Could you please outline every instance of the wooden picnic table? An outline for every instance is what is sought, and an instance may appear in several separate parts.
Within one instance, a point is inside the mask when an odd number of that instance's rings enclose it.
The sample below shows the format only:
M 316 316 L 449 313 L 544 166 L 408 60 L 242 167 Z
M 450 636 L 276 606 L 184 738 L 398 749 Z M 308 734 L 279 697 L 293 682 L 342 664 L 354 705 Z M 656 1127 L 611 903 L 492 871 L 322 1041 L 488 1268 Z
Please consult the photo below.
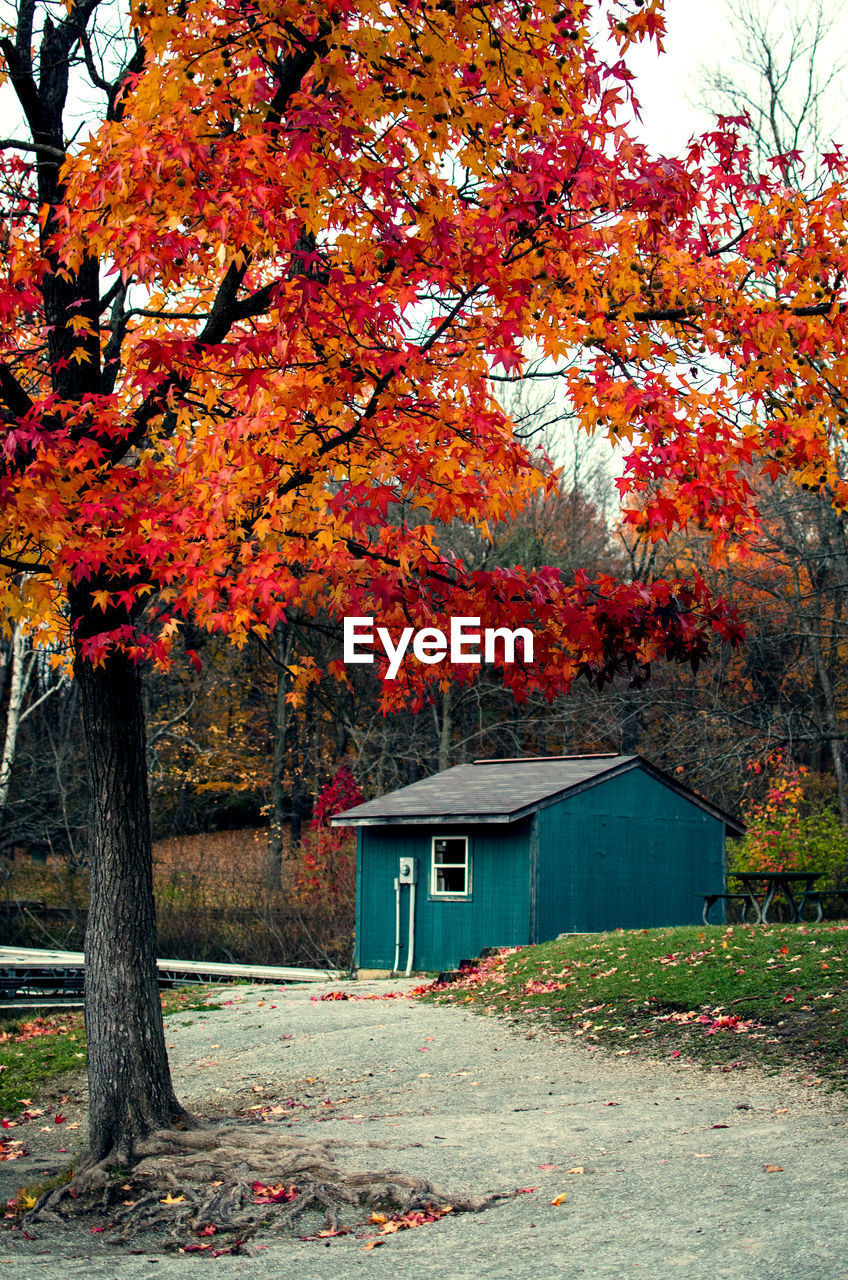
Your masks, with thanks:
M 785 872 L 734 871 L 727 878 L 741 885 L 741 892 L 704 895 L 703 919 L 706 924 L 710 907 L 718 900 L 741 900 L 743 919 L 755 923 L 769 923 L 768 914 L 777 896 L 781 897 L 789 906 L 793 922 L 802 922 L 807 907 L 815 911 L 815 921 L 821 921 L 823 913 L 822 906 L 822 894 L 815 889 L 816 882 L 824 877 L 825 873 L 805 871 Z

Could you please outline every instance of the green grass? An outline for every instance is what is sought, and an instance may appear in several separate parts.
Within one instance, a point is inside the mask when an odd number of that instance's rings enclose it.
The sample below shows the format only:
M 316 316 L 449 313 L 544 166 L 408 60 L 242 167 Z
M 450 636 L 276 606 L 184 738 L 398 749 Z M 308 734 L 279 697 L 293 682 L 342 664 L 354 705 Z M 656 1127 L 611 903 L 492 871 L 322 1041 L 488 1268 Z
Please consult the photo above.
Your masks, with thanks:
M 29 1099 L 36 1104 L 40 1089 L 49 1081 L 70 1072 L 83 1070 L 86 1060 L 86 1047 L 82 1011 L 61 1012 L 40 1017 L 0 1022 L 0 1117 L 14 1118 L 24 1110 Z M 220 1004 L 208 1002 L 210 995 L 218 989 L 214 986 L 194 985 L 187 988 L 162 991 L 161 1000 L 164 1014 L 197 1010 L 209 1011 L 220 1008 Z
M 786 1066 L 848 1088 L 848 924 L 842 921 L 817 925 L 701 926 L 581 935 L 492 957 L 456 984 L 434 992 L 426 998 L 463 1005 L 487 1014 L 507 1016 L 532 1030 L 540 1026 L 614 1051 L 696 1060 L 728 1070 L 756 1063 L 771 1070 Z
M 0 1116 L 10 1118 L 19 1114 L 30 1101 L 35 1101 L 40 1087 L 48 1080 L 82 1068 L 85 1064 L 85 1038 L 81 1011 L 2 1023 L 0 1030 Z
M 180 1012 L 185 1012 L 197 1010 L 208 1011 L 216 1010 L 222 1007 L 220 1003 L 210 1001 L 210 997 L 221 990 L 220 986 L 213 984 L 195 984 L 180 988 L 168 989 L 159 992 L 164 1015 Z

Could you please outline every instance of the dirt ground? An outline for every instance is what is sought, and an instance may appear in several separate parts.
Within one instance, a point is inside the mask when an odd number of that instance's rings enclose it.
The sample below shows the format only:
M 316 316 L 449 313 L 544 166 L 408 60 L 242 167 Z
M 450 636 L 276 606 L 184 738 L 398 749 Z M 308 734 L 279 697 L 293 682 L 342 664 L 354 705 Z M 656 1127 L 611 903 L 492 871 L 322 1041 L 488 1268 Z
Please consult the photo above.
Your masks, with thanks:
M 334 984 L 359 999 L 320 1001 L 328 987 L 228 988 L 222 1010 L 171 1015 L 167 1035 L 177 1093 L 194 1111 L 210 1119 L 242 1115 L 245 1125 L 277 1125 L 283 1133 L 341 1142 L 338 1161 L 344 1168 L 400 1170 L 425 1177 L 453 1192 L 521 1191 L 482 1213 L 458 1215 L 386 1238 L 368 1250 L 369 1239 L 348 1236 L 323 1242 L 268 1235 L 257 1237 L 263 1248 L 252 1258 L 166 1255 L 147 1240 L 133 1249 L 115 1249 L 86 1222 L 66 1228 L 38 1227 L 29 1241 L 19 1232 L 0 1233 L 0 1278 L 147 1280 L 152 1276 L 183 1277 L 210 1266 L 218 1277 L 248 1276 L 253 1280 L 345 1280 L 362 1275 L 372 1280 L 478 1280 L 557 1280 L 561 1277 L 720 1280 L 848 1280 L 848 1155 L 845 1099 L 812 1078 L 765 1075 L 754 1069 L 706 1070 L 681 1060 L 658 1062 L 639 1052 L 616 1055 L 477 1015 L 400 998 L 362 999 L 408 989 L 410 982 Z M 57 1169 L 85 1139 L 82 1087 L 64 1082 L 47 1113 L 6 1134 L 25 1140 L 28 1158 L 0 1165 L 0 1193 L 5 1201 L 22 1184 Z M 56 1105 L 66 1121 L 55 1124 Z

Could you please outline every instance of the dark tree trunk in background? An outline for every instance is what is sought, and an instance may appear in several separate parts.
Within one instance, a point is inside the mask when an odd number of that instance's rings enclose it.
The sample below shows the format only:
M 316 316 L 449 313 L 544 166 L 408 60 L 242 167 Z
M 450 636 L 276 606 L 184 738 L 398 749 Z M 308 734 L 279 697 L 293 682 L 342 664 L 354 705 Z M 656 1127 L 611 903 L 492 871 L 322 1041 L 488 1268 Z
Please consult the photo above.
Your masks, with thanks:
M 290 847 L 294 848 L 301 840 L 304 821 L 309 813 L 314 792 L 313 755 L 314 701 L 314 689 L 309 685 L 298 716 L 291 723 L 292 733 L 290 823 Z
M 453 711 L 452 689 L 449 685 L 434 702 L 434 714 L 436 718 L 438 734 L 438 768 L 440 772 L 448 769 L 452 764 Z
M 291 629 L 286 622 L 278 622 L 273 633 L 274 658 L 276 665 L 275 715 L 273 731 L 273 755 L 271 785 L 271 807 L 266 868 L 266 886 L 272 890 L 280 889 L 285 828 L 289 806 L 286 798 L 285 779 L 290 719 L 290 710 L 286 699 L 291 686 L 287 665 L 290 659 L 293 639 Z
M 145 732 L 140 671 L 124 654 L 113 654 L 98 668 L 77 654 L 74 672 L 80 688 L 91 791 L 90 906 L 85 945 L 86 1000 L 85 1015 L 88 1057 L 90 1139 L 89 1161 L 129 1162 L 137 1139 L 157 1129 L 190 1121 L 174 1095 L 166 1052 L 156 965 L 152 856 L 145 751 Z

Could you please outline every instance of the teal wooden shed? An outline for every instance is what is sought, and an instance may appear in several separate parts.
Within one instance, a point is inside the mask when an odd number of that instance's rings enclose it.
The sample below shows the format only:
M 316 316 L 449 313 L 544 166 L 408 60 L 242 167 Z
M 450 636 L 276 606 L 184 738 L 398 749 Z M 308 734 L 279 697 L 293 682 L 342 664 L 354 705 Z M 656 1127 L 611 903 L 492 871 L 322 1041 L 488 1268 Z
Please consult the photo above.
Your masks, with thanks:
M 597 755 L 480 761 L 457 766 L 346 811 L 333 819 L 334 824 L 357 827 L 356 967 L 364 970 L 444 971 L 492 946 L 522 945 L 552 939 L 562 933 L 700 923 L 704 892 L 721 892 L 725 881 L 725 837 L 743 830 L 736 820 L 639 756 Z

